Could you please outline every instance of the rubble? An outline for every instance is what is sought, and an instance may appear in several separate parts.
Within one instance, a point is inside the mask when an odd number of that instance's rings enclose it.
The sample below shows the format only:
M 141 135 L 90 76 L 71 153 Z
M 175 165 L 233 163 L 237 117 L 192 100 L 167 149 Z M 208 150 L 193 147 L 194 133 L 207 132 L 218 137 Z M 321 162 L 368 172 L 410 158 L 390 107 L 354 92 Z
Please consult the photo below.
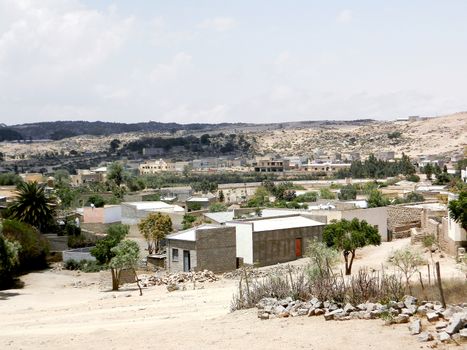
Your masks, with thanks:
M 326 321 L 336 320 L 341 321 L 355 319 L 369 319 L 384 318 L 387 324 L 401 324 L 410 322 L 409 328 L 410 334 L 418 336 L 419 341 L 426 342 L 434 340 L 435 336 L 429 331 L 422 331 L 422 318 L 433 324 L 430 329 L 437 333 L 436 338 L 442 342 L 458 339 L 466 340 L 467 334 L 467 304 L 449 305 L 445 310 L 436 302 L 422 302 L 422 305 L 418 306 L 416 297 L 407 296 L 403 302 L 391 301 L 385 305 L 370 302 L 359 304 L 355 306 L 350 303 L 339 303 L 327 300 L 321 301 L 314 297 L 308 301 L 294 300 L 289 297 L 284 299 L 270 298 L 264 298 L 259 301 L 256 306 L 259 310 L 258 317 L 264 320 L 279 317 L 317 316 L 322 314 Z M 414 317 L 412 323 L 410 317 Z
M 219 277 L 215 275 L 212 271 L 204 270 L 203 271 L 191 272 L 167 273 L 161 276 L 155 275 L 149 275 L 143 274 L 138 276 L 142 287 L 158 286 L 160 285 L 175 286 L 179 284 L 191 282 L 197 282 L 201 283 L 208 282 L 214 282 L 219 280 Z M 171 287 L 172 290 L 175 287 Z

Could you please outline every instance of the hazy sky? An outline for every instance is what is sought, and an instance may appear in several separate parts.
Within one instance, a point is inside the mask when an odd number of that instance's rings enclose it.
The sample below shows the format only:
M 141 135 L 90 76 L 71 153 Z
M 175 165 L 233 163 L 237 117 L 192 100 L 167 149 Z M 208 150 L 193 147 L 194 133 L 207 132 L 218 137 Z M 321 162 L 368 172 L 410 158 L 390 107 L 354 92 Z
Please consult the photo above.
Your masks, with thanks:
M 99 120 L 129 122 L 153 120 L 167 122 L 257 122 L 326 119 L 389 118 L 411 115 L 436 115 L 467 110 L 467 0 L 358 1 L 266 0 L 151 0 L 0 0 L 0 122 L 10 124 L 50 120 Z

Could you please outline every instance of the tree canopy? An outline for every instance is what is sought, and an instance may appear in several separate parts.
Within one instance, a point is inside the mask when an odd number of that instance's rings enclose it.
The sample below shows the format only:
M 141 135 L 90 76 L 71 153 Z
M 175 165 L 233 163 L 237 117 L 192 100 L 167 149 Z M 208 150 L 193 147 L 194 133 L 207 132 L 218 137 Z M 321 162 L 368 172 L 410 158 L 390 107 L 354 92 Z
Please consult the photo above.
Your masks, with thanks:
M 154 252 L 160 252 L 160 243 L 166 236 L 166 235 L 172 231 L 172 223 L 171 218 L 167 215 L 159 213 L 151 213 L 138 224 L 138 228 L 146 240 L 148 244 L 148 253 L 151 254 Z
M 464 190 L 459 193 L 458 199 L 452 200 L 448 203 L 448 207 L 450 216 L 465 229 L 467 230 L 467 190 Z
M 108 264 L 111 269 L 112 279 L 112 289 L 117 291 L 119 287 L 121 274 L 123 270 L 128 269 L 132 270 L 135 275 L 135 280 L 139 285 L 138 280 L 135 269 L 137 265 L 139 257 L 139 248 L 138 244 L 134 241 L 130 240 L 123 240 L 114 247 L 110 249 L 113 256 Z M 140 295 L 142 294 L 140 287 Z
M 46 227 L 53 219 L 55 204 L 52 198 L 48 197 L 45 191 L 45 184 L 39 184 L 36 182 L 22 182 L 17 185 L 16 192 L 16 197 L 12 204 L 8 207 L 9 216 L 10 218 L 27 223 L 41 230 Z
M 107 233 L 106 237 L 97 241 L 95 247 L 91 249 L 91 254 L 97 259 L 99 263 L 104 264 L 108 264 L 115 254 L 111 251 L 116 245 L 122 241 L 124 237 L 128 234 L 129 230 L 129 226 L 120 224 L 114 224 L 109 226 L 106 233 Z
M 323 229 L 323 240 L 329 247 L 333 247 L 340 251 L 344 254 L 346 275 L 350 275 L 353 262 L 355 255 L 356 249 L 369 245 L 381 245 L 381 238 L 376 228 L 369 224 L 364 220 L 360 221 L 356 218 L 350 221 L 344 219 L 340 221 L 333 221 Z

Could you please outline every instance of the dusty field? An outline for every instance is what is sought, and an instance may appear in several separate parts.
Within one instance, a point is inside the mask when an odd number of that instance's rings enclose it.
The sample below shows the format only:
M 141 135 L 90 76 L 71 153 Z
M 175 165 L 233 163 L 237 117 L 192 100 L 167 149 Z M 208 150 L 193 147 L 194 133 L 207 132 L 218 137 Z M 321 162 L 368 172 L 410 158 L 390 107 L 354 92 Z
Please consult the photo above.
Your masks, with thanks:
M 229 304 L 237 282 L 223 279 L 217 282 L 205 284 L 203 288 L 194 290 L 192 284 L 187 284 L 186 289 L 168 293 L 164 287 L 152 287 L 144 290 L 144 294 L 141 298 L 136 288 L 130 287 L 119 292 L 103 291 L 99 289 L 99 274 L 84 274 L 66 271 L 45 271 L 41 273 L 32 273 L 22 278 L 25 283 L 24 289 L 0 291 L 0 349 L 147 349 L 160 348 L 169 349 L 194 348 L 213 349 L 294 349 L 298 348 L 309 349 L 419 349 L 431 345 L 419 343 L 415 337 L 410 336 L 406 325 L 384 326 L 381 320 L 326 321 L 321 317 L 302 317 L 262 321 L 257 318 L 255 309 L 229 313 Z M 356 266 L 380 266 L 391 249 L 408 243 L 402 240 L 385 244 L 378 248 L 370 247 L 361 252 Z M 462 276 L 451 260 L 442 264 L 446 271 Z M 304 264 L 304 259 L 295 263 Z

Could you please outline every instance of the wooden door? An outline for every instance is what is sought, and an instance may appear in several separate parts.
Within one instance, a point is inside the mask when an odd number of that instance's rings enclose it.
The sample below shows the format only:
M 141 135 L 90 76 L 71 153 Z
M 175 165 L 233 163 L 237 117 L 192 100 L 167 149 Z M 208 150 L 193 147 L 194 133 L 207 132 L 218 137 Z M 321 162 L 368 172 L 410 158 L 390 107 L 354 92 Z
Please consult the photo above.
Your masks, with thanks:
M 296 238 L 295 241 L 295 254 L 297 258 L 302 256 L 302 238 Z

